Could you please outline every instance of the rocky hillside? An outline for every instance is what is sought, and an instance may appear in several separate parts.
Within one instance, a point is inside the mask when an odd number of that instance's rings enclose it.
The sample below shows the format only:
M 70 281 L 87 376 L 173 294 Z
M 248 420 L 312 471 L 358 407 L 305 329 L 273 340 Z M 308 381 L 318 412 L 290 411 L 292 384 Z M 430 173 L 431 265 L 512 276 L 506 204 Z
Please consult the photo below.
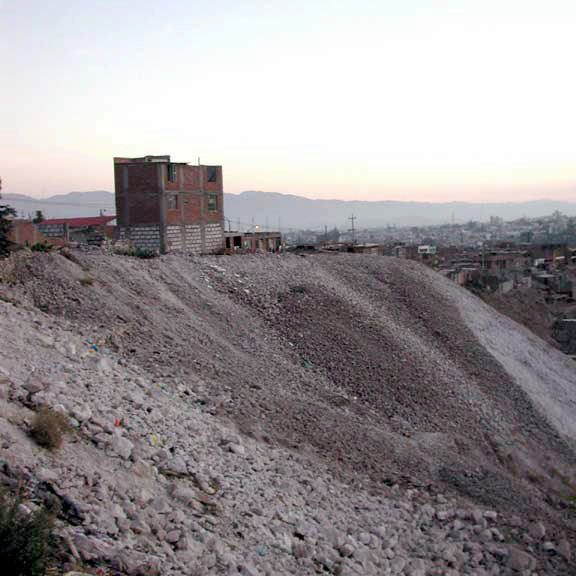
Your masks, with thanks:
M 168 256 L 148 261 L 96 253 L 65 252 L 58 254 L 17 254 L 0 264 L 0 397 L 1 481 L 10 486 L 23 477 L 31 508 L 54 497 L 62 503 L 58 529 L 71 553 L 62 566 L 100 567 L 122 574 L 339 574 L 343 575 L 574 574 L 576 565 L 572 557 L 576 531 L 576 371 L 573 362 L 519 325 L 426 268 L 407 261 L 357 255 L 200 257 Z M 60 450 L 52 452 L 38 446 L 28 435 L 34 411 L 44 405 L 66 415 L 73 427 Z

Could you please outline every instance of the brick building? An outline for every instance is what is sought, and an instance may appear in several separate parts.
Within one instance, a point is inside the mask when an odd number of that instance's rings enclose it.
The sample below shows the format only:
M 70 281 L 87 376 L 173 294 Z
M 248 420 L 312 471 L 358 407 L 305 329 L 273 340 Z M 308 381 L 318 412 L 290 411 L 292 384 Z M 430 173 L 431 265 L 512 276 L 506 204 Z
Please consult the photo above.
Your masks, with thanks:
M 106 239 L 112 239 L 115 232 L 116 216 L 98 216 L 94 217 L 67 218 L 55 219 L 48 219 L 36 224 L 39 230 L 49 243 L 57 245 L 65 245 L 71 243 L 87 244 L 91 245 L 100 246 L 106 242 Z
M 148 156 L 140 158 L 114 158 L 116 204 L 119 239 L 127 242 L 131 247 L 165 253 L 174 250 L 182 250 L 198 254 L 215 253 L 224 249 L 222 166 L 191 165 L 181 162 L 172 162 L 169 156 Z

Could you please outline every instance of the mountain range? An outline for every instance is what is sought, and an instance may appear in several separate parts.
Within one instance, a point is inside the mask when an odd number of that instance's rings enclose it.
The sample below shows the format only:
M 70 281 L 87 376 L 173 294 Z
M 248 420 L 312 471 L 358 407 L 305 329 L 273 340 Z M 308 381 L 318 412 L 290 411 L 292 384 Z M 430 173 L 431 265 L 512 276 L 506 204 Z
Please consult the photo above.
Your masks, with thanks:
M 390 201 L 355 201 L 310 199 L 299 196 L 269 192 L 246 191 L 239 194 L 225 194 L 224 201 L 225 217 L 229 221 L 226 226 L 245 229 L 255 224 L 271 229 L 293 229 L 333 227 L 347 229 L 350 225 L 350 217 L 355 215 L 355 227 L 360 228 L 372 228 L 390 225 L 408 226 L 441 224 L 450 222 L 485 221 L 494 215 L 509 220 L 522 217 L 536 217 L 548 215 L 556 211 L 572 216 L 576 216 L 576 202 L 549 200 L 539 200 L 515 203 L 477 203 L 459 202 L 437 203 Z M 106 191 L 74 192 L 41 199 L 19 194 L 3 194 L 3 201 L 16 209 L 20 218 L 33 214 L 40 209 L 47 218 L 95 216 L 102 211 L 106 214 L 115 214 L 114 194 Z

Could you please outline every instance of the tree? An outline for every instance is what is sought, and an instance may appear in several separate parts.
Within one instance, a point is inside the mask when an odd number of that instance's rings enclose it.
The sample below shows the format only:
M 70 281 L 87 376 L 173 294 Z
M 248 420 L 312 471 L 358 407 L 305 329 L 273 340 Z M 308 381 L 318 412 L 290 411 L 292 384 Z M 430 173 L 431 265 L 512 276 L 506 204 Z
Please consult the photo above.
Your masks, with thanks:
M 0 258 L 8 255 L 11 243 L 8 237 L 12 225 L 11 218 L 16 215 L 16 211 L 10 206 L 0 204 Z M 0 193 L 2 188 L 1 179 L 0 180 Z M 0 198 L 1 200 L 1 193 Z
M 41 210 L 36 210 L 34 219 L 32 221 L 33 223 L 38 224 L 44 221 L 46 219 L 45 218 Z

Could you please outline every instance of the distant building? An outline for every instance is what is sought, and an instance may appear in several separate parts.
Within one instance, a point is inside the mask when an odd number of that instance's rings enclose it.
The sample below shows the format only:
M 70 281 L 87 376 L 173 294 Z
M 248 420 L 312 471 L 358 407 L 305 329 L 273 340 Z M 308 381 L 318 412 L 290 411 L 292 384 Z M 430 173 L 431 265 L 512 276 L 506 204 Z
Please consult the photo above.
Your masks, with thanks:
M 50 219 L 37 223 L 27 220 L 14 220 L 10 236 L 11 241 L 20 246 L 33 245 L 39 243 L 46 243 L 58 246 L 65 246 L 71 243 L 86 244 L 100 246 L 108 239 L 113 239 L 115 232 L 115 216 L 99 216 L 95 217 Z
M 221 166 L 191 165 L 181 162 L 172 162 L 169 156 L 146 156 L 139 158 L 114 158 L 116 206 L 117 210 L 119 239 L 132 247 L 163 253 L 180 250 L 198 254 L 217 253 L 224 249 L 223 183 Z
M 64 245 L 71 243 L 88 244 L 98 246 L 102 245 L 107 239 L 112 239 L 115 232 L 115 228 L 116 216 L 105 216 L 70 218 L 52 219 L 44 220 L 36 225 L 38 229 L 48 242 L 57 245 Z
M 277 252 L 281 249 L 282 243 L 282 237 L 280 232 L 236 232 L 233 231 L 225 233 L 226 241 L 226 253 L 245 252 Z
M 12 219 L 11 226 L 8 236 L 9 241 L 19 246 L 32 246 L 38 243 L 42 243 L 46 242 L 46 238 L 42 234 L 38 228 L 39 227 L 30 220 L 16 219 Z

